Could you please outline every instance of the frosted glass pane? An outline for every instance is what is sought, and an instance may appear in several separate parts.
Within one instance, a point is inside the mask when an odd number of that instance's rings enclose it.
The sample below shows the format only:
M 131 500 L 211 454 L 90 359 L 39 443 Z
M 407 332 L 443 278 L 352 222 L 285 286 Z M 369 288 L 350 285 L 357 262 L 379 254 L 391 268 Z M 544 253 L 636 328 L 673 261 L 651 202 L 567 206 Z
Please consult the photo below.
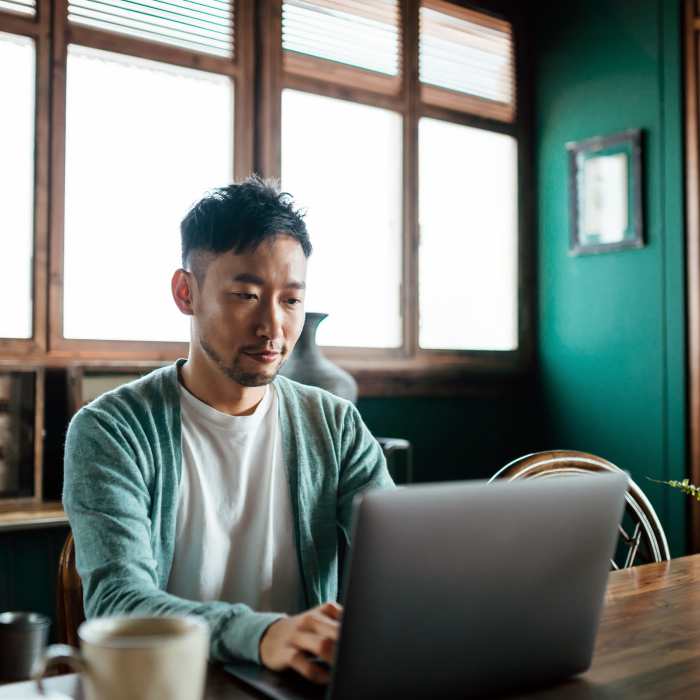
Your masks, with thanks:
M 306 221 L 314 249 L 308 265 L 306 310 L 326 312 L 330 316 L 320 325 L 317 337 L 319 344 L 352 347 L 397 347 L 401 345 L 400 288 L 401 281 L 402 123 L 400 115 L 386 110 L 285 89 L 282 98 L 282 185 L 307 212 Z
M 420 81 L 451 90 L 510 104 L 514 103 L 514 68 L 512 27 L 508 22 L 496 20 L 464 8 L 452 7 L 450 12 L 442 12 L 422 5 L 420 9 Z
M 0 33 L 0 93 L 3 97 L 0 112 L 0 239 L 0 260 L 2 264 L 0 279 L 0 338 L 30 338 L 32 334 L 32 290 L 34 139 L 35 117 L 35 50 L 33 39 Z
M 288 0 L 282 3 L 282 37 L 283 49 L 394 76 L 399 74 L 400 46 L 399 5 L 396 0 L 375 0 L 349 3 L 345 0 Z
M 32 0 L 0 0 L 0 11 L 8 11 L 26 15 L 34 15 L 36 12 L 35 2 Z
M 186 49 L 227 57 L 233 57 L 233 3 L 216 0 L 139 0 L 68 0 L 68 18 L 70 22 Z
M 227 184 L 232 180 L 233 83 L 225 77 L 70 45 L 67 69 L 67 110 L 64 305 L 64 334 L 66 338 L 181 341 L 189 339 L 188 320 L 176 308 L 170 294 L 171 273 L 180 265 L 179 223 L 189 207 L 208 188 Z
M 517 143 L 510 136 L 430 119 L 421 119 L 419 125 L 419 167 L 420 247 L 419 251 L 420 347 L 432 349 L 514 350 L 518 343 Z

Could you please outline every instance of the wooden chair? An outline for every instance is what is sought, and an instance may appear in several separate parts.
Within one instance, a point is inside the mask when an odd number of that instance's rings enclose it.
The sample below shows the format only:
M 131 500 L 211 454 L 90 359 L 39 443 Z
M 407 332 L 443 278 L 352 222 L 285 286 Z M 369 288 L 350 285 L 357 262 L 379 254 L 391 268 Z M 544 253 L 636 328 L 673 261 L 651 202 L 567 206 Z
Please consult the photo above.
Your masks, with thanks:
M 77 632 L 78 627 L 85 619 L 82 584 L 76 568 L 74 542 L 72 533 L 69 533 L 60 555 L 57 588 L 57 632 L 58 642 L 71 645 L 79 648 L 79 640 Z
M 620 525 L 620 538 L 615 555 L 611 562 L 612 569 L 628 568 L 638 564 L 670 560 L 669 548 L 663 528 L 651 504 L 637 484 L 630 477 L 623 519 Z M 527 478 L 555 478 L 594 472 L 617 472 L 621 471 L 616 465 L 600 457 L 583 452 L 562 450 L 530 454 L 517 459 L 506 465 L 493 476 L 491 480 L 502 479 L 513 480 Z
M 408 484 L 413 482 L 413 466 L 412 445 L 408 440 L 400 438 L 378 437 L 376 439 L 381 447 L 387 462 L 387 466 L 392 477 L 397 484 Z M 395 455 L 402 452 L 403 459 L 399 465 L 396 464 Z

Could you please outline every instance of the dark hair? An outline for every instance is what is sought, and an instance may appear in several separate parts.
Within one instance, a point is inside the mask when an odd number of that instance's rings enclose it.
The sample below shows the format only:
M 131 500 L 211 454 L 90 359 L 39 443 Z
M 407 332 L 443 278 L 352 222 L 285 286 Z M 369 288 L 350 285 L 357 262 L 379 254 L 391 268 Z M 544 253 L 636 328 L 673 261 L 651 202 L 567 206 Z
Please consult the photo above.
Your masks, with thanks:
M 229 251 L 240 254 L 255 250 L 262 241 L 280 234 L 286 234 L 298 241 L 306 257 L 311 254 L 312 248 L 302 213 L 294 207 L 291 195 L 280 191 L 276 183 L 253 175 L 242 182 L 210 190 L 191 207 L 181 223 L 182 266 L 190 265 L 201 283 L 205 269 L 196 263 L 192 254 L 200 251 L 218 254 Z

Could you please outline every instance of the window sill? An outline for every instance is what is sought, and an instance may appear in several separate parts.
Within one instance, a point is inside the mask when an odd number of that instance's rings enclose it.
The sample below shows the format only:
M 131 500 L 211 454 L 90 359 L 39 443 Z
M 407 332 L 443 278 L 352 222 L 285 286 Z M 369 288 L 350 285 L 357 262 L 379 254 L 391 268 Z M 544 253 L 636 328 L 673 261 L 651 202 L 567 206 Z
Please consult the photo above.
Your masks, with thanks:
M 46 502 L 40 503 L 30 502 L 10 501 L 6 503 L 0 503 L 0 533 L 12 531 L 67 526 L 68 520 L 60 502 Z
M 381 397 L 433 397 L 478 396 L 499 394 L 531 373 L 530 351 L 524 348 L 517 352 L 480 352 L 468 353 L 440 352 L 422 352 L 412 358 L 396 356 L 378 356 L 365 350 L 347 352 L 334 348 L 323 348 L 322 352 L 329 360 L 352 374 L 357 382 L 360 398 Z M 0 369 L 16 369 L 34 367 L 57 368 L 63 367 L 99 373 L 140 371 L 146 372 L 174 361 L 178 357 L 187 357 L 186 345 L 181 352 L 171 353 L 166 357 L 149 357 L 149 352 L 135 353 L 129 357 L 69 354 L 64 356 L 52 353 L 24 357 L 0 356 Z

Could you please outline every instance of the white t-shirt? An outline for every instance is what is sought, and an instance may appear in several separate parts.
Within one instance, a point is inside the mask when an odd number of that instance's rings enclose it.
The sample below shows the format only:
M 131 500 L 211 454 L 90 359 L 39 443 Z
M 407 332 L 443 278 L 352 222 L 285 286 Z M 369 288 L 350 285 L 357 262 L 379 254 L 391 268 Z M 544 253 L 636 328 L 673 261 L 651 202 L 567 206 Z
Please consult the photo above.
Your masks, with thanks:
M 295 542 L 290 496 L 279 427 L 276 390 L 269 384 L 264 397 L 252 415 L 234 416 L 220 412 L 199 400 L 180 385 L 182 437 L 182 475 L 179 494 L 174 558 L 167 588 L 168 592 L 186 599 L 204 602 L 218 600 L 246 604 L 258 611 L 297 613 L 303 608 L 303 595 Z

